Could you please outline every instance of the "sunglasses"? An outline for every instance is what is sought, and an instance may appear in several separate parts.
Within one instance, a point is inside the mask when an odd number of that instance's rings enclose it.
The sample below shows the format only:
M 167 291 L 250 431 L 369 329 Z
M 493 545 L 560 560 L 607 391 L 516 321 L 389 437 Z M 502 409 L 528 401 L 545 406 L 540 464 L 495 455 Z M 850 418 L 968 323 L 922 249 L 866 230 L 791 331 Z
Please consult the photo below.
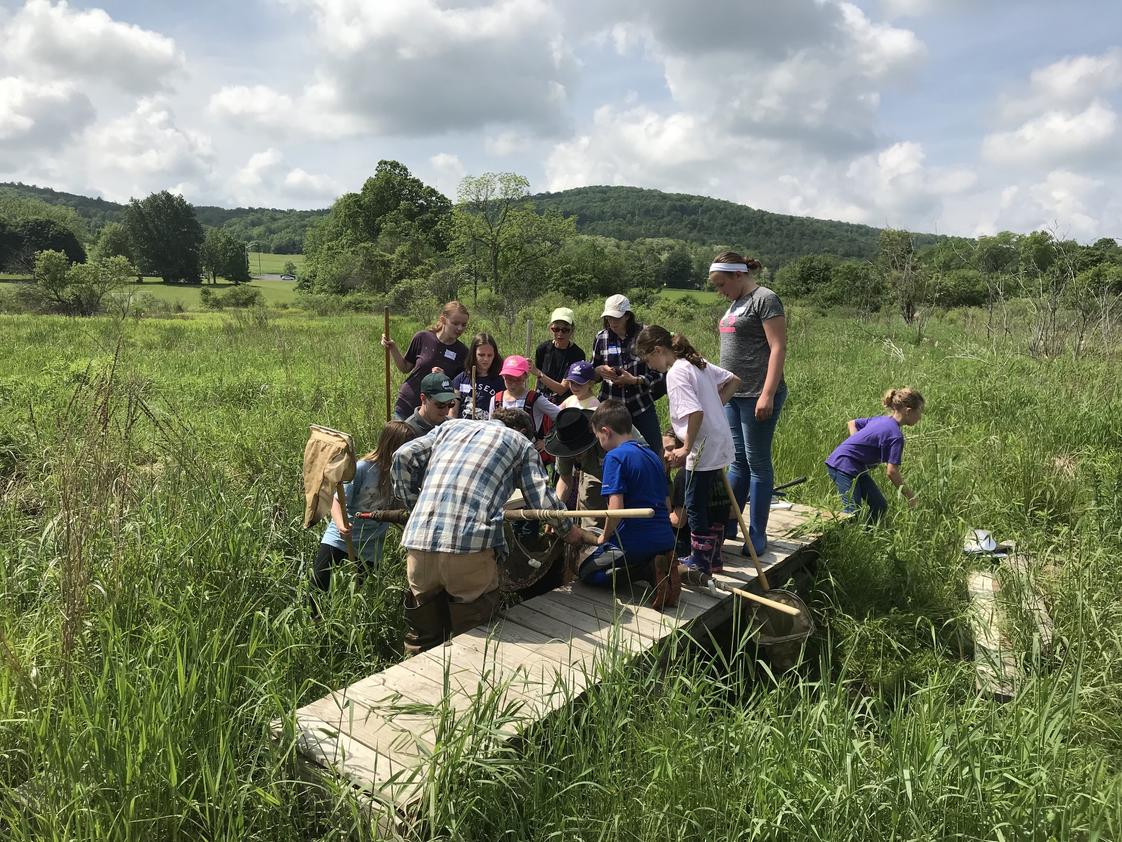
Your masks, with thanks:
M 449 410 L 455 406 L 457 402 L 456 400 L 446 402 L 441 402 L 435 401 L 433 402 L 439 409 Z
M 566 334 L 572 332 L 572 328 L 568 326 L 551 326 L 550 330 L 555 333 L 562 333 Z

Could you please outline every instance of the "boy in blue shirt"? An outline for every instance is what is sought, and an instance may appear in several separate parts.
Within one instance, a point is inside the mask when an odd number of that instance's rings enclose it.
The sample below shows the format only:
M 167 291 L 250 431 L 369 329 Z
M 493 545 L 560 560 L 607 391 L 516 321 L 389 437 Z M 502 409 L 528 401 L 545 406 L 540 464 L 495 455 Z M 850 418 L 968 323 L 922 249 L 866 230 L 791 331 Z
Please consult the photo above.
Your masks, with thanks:
M 592 414 L 591 422 L 597 439 L 605 454 L 601 492 L 608 503 L 608 510 L 627 508 L 653 508 L 653 518 L 623 519 L 608 518 L 596 550 L 579 564 L 578 575 L 585 584 L 611 585 L 618 574 L 654 582 L 656 589 L 651 605 L 658 609 L 676 604 L 681 585 L 673 555 L 675 540 L 667 509 L 668 489 L 662 458 L 644 443 L 634 439 L 631 414 L 622 401 L 611 399 L 603 401 Z

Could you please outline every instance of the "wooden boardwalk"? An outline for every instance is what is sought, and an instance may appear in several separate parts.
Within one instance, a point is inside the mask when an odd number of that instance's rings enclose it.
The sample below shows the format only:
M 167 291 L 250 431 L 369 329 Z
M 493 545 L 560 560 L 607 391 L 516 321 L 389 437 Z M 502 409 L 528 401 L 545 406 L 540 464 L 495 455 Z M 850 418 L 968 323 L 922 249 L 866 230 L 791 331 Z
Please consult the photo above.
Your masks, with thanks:
M 496 620 L 453 638 L 445 645 L 402 662 L 307 704 L 294 712 L 297 747 L 303 757 L 343 779 L 375 802 L 404 810 L 416 799 L 427 778 L 437 772 L 429 764 L 453 720 L 461 737 L 466 727 L 477 751 L 486 751 L 486 745 L 513 738 L 579 696 L 596 681 L 599 666 L 609 659 L 640 655 L 679 630 L 700 634 L 729 620 L 738 601 L 743 612 L 753 605 L 726 591 L 685 586 L 678 605 L 662 613 L 642 605 L 634 595 L 573 584 L 505 609 Z M 774 587 L 814 558 L 821 526 L 835 516 L 810 506 L 785 504 L 791 508 L 772 509 L 769 548 L 761 560 Z M 726 542 L 725 572 L 716 578 L 721 584 L 759 591 L 750 559 L 739 556 L 739 543 Z M 280 720 L 272 726 L 278 739 L 285 731 Z

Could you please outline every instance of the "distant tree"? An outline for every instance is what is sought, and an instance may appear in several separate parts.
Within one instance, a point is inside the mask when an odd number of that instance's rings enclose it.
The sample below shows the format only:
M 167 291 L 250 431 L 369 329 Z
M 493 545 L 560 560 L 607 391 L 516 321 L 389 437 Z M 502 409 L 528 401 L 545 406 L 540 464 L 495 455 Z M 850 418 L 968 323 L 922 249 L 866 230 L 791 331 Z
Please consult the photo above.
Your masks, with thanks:
M 250 280 L 246 244 L 222 229 L 211 228 L 206 231 L 200 253 L 200 262 L 203 270 L 209 277 L 212 284 L 216 282 L 218 276 L 222 276 L 236 284 Z
M 32 271 L 35 266 L 36 255 L 42 251 L 56 251 L 64 253 L 70 262 L 83 262 L 86 258 L 85 250 L 71 229 L 53 219 L 39 218 L 28 218 L 17 221 L 11 226 L 9 235 L 12 245 L 8 257 L 7 264 L 17 271 Z
M 830 255 L 805 255 L 783 266 L 776 274 L 774 284 L 775 291 L 782 297 L 794 299 L 814 297 L 825 291 L 830 287 L 834 270 L 838 262 L 836 258 Z
M 68 286 L 67 276 L 71 263 L 69 257 L 61 251 L 48 249 L 38 252 L 35 256 L 33 266 L 33 279 L 35 283 L 45 295 L 47 299 L 61 308 L 68 306 L 67 286 Z
M 124 257 L 131 262 L 133 258 L 133 252 L 128 233 L 124 226 L 119 223 L 112 222 L 106 224 L 101 230 L 92 251 L 92 255 L 96 258 L 108 258 L 118 256 Z
M 295 263 L 291 261 L 286 261 L 283 268 L 283 274 L 288 275 L 297 276 L 297 267 Z
M 538 215 L 529 201 L 528 180 L 515 173 L 486 173 L 477 177 L 467 177 L 461 182 L 458 204 L 454 212 L 451 252 L 468 271 L 474 282 L 473 296 L 478 296 L 478 281 L 484 280 L 501 302 L 509 334 L 521 309 L 545 288 L 543 282 L 556 267 L 552 264 L 566 240 L 575 236 L 575 220 L 553 212 Z
M 14 227 L 4 220 L 0 218 L 0 271 L 10 266 L 22 241 Z
M 125 257 L 118 255 L 106 258 L 98 258 L 86 263 L 74 264 L 67 273 L 67 293 L 72 311 L 78 315 L 94 315 L 101 311 L 106 296 L 131 281 L 137 274 L 136 268 Z
M 162 191 L 150 195 L 142 200 L 133 199 L 125 209 L 123 223 L 127 231 L 141 271 L 145 274 L 157 274 L 169 283 L 198 283 L 200 276 L 200 249 L 204 239 L 204 234 L 191 205 L 181 196 Z
M 693 258 L 689 249 L 684 243 L 679 243 L 666 254 L 660 267 L 659 280 L 666 287 L 678 289 L 693 288 Z
M 927 272 L 917 259 L 914 241 L 910 232 L 896 229 L 883 229 L 880 234 L 878 255 L 874 265 L 886 287 L 893 291 L 898 310 L 906 323 L 910 325 L 914 323 L 923 303 L 929 303 L 930 291 Z

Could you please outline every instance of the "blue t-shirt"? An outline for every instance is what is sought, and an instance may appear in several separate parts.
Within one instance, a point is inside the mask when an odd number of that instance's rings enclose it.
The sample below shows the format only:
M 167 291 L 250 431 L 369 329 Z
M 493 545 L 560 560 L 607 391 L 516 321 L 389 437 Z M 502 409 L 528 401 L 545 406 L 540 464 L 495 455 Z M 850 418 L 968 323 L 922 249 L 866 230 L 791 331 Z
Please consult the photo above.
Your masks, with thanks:
M 904 436 L 898 423 L 890 414 L 871 418 L 855 419 L 857 432 L 838 445 L 826 460 L 826 465 L 851 476 L 857 476 L 880 463 L 900 465 L 904 446 Z
M 496 394 L 505 388 L 503 378 L 497 374 L 484 376 L 477 376 L 475 388 L 476 392 L 476 403 L 474 420 L 487 420 L 492 401 Z M 452 380 L 452 387 L 460 403 L 458 408 L 459 418 L 472 419 L 471 378 L 470 373 L 462 372 Z
M 346 498 L 346 509 L 352 528 L 351 536 L 356 556 L 366 562 L 377 563 L 380 559 L 385 536 L 388 529 L 388 523 L 355 518 L 358 512 L 393 508 L 392 491 L 384 495 L 379 490 L 380 470 L 375 463 L 361 459 L 357 464 L 354 480 L 343 485 Z M 346 540 L 340 533 L 330 518 L 320 542 L 344 550 L 348 549 Z
M 667 507 L 668 483 L 662 458 L 644 444 L 632 440 L 625 442 L 607 453 L 604 460 L 601 493 L 605 499 L 614 494 L 623 494 L 625 508 L 653 508 L 655 513 L 652 518 L 630 519 L 619 521 L 612 541 L 620 546 L 626 555 L 633 557 L 649 556 L 670 550 L 674 547 L 675 539 L 669 520 Z

